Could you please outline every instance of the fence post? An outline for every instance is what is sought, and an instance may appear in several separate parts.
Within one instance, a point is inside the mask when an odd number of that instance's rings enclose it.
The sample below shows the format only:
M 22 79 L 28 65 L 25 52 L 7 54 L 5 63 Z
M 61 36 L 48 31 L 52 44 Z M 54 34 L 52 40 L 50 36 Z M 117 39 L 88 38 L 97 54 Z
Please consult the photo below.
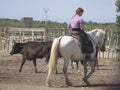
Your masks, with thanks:
M 48 41 L 48 28 L 45 28 L 44 33 L 44 37 L 45 35 L 44 39 L 45 38 L 44 41 Z
M 34 41 L 34 32 L 32 28 L 32 41 Z

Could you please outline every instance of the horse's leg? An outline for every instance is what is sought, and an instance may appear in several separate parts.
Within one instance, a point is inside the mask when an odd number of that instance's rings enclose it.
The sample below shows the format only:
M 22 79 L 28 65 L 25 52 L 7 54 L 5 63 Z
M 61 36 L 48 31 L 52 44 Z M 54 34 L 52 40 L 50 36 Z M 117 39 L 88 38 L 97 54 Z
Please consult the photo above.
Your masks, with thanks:
M 94 62 L 89 62 L 91 69 L 91 71 L 87 76 L 88 79 L 95 71 L 95 62 L 93 61 Z
M 83 60 L 79 61 L 81 62 L 81 65 L 83 65 Z
M 26 60 L 27 59 L 23 56 L 21 65 L 19 71 L 20 73 L 22 70 L 22 68 Z
M 96 48 L 96 53 L 95 57 L 96 61 L 95 63 L 97 63 L 95 65 L 97 66 L 97 70 L 99 70 L 98 58 L 98 45 Z
M 71 86 L 72 84 L 68 78 L 67 73 L 67 68 L 69 63 L 69 59 L 64 59 L 64 62 L 63 71 L 65 78 L 66 84 L 67 86 Z
M 71 65 L 72 69 L 74 69 L 73 60 L 71 60 Z
M 35 69 L 35 73 L 37 73 L 36 61 L 36 59 L 33 59 L 33 64 Z
M 90 84 L 87 79 L 87 70 L 88 72 L 87 67 L 87 60 L 85 60 L 83 61 L 84 71 L 84 76 L 83 80 L 88 86 Z
M 79 67 L 78 63 L 79 65 L 79 61 L 76 61 L 76 67 L 77 71 Z
M 81 72 L 78 70 L 79 68 L 79 61 L 76 61 L 76 68 L 78 72 L 79 73 Z

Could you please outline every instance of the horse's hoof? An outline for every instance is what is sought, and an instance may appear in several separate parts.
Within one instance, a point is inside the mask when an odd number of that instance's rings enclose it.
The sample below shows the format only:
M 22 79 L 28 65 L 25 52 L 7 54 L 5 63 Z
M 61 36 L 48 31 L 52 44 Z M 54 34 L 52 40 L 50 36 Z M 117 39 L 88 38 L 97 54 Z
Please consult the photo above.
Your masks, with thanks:
M 90 85 L 90 83 L 88 81 L 84 82 L 88 85 Z
M 48 87 L 51 87 L 51 83 L 46 83 L 47 88 Z
M 51 87 L 51 85 L 47 83 L 46 85 L 47 87 Z
M 67 82 L 66 86 L 67 85 L 68 86 L 72 86 L 73 84 L 71 82 Z
M 83 78 L 83 82 L 84 81 L 87 79 Z
M 22 70 L 19 70 L 19 74 L 21 71 Z
M 89 81 L 87 79 L 83 78 L 84 83 L 87 83 L 85 84 L 90 85 Z

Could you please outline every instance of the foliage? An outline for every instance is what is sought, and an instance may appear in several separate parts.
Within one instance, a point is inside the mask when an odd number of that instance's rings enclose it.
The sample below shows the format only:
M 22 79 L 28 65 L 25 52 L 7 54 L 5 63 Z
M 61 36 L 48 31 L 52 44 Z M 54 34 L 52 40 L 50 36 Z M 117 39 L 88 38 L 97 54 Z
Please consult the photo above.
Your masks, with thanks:
M 5 27 L 9 26 L 14 27 L 23 27 L 25 25 L 23 23 L 18 20 L 14 19 L 10 19 L 6 18 L 7 19 L 4 18 L 2 19 L 0 19 L 0 27 Z
M 119 11 L 120 13 L 120 0 L 116 0 L 116 3 L 115 4 L 117 8 L 116 8 L 118 13 Z
M 117 28 L 117 33 L 120 33 L 120 0 L 116 0 L 115 6 L 116 4 L 116 9 L 117 13 L 118 13 L 116 18 Z
M 32 27 L 35 28 L 65 28 L 66 29 L 66 33 L 69 33 L 70 30 L 67 28 L 67 23 L 66 22 L 62 23 L 55 22 L 51 21 L 48 21 L 46 25 L 45 21 L 38 21 L 34 20 L 32 24 Z M 88 31 L 93 29 L 98 28 L 110 31 L 111 30 L 116 30 L 116 26 L 115 23 L 98 23 L 90 21 L 88 22 L 86 22 L 84 23 L 85 27 L 85 31 Z M 25 26 L 22 20 L 11 19 L 5 18 L 1 18 L 0 21 L 0 27 L 8 27 L 6 26 L 15 27 L 24 28 Z

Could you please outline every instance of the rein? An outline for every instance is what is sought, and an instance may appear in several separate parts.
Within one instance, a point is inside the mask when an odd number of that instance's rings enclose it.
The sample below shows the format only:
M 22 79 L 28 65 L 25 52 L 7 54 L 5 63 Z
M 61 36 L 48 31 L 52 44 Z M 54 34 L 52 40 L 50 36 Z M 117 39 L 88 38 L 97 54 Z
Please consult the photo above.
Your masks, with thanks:
M 98 45 L 88 33 L 87 36 L 97 45 L 98 47 Z

